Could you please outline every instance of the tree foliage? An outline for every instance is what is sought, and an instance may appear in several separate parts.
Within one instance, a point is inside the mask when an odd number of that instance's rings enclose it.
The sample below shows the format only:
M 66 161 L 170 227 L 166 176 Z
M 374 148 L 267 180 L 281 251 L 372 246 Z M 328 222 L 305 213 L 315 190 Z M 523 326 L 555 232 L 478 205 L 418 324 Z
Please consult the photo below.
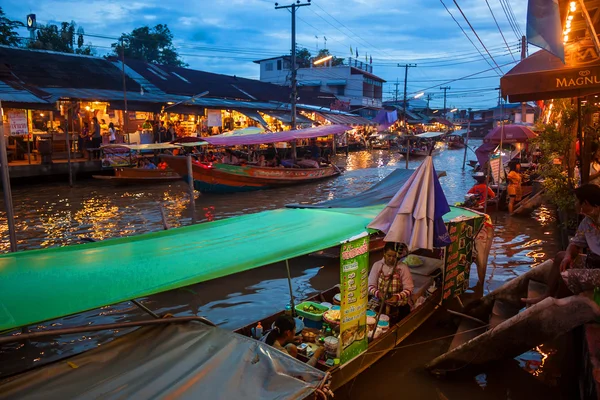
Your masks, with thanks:
M 306 68 L 310 67 L 311 62 L 331 55 L 328 49 L 323 49 L 319 50 L 318 54 L 313 58 L 311 52 L 306 48 L 301 48 L 296 50 L 296 61 L 299 68 Z M 344 59 L 333 56 L 332 61 L 333 66 L 343 65 Z M 325 63 L 314 65 L 314 67 L 324 67 L 330 64 L 329 62 Z
M 575 166 L 575 160 L 572 154 L 576 137 L 574 133 L 577 123 L 577 111 L 572 105 L 570 99 L 554 100 L 552 118 L 546 123 L 538 123 L 539 133 L 535 143 L 539 146 L 542 156 L 540 163 L 540 173 L 544 180 L 544 185 L 548 197 L 560 210 L 569 212 L 575 210 L 575 202 L 572 192 L 577 183 L 573 173 Z
M 36 32 L 35 40 L 28 43 L 27 47 L 33 49 L 49 50 L 66 53 L 72 53 L 86 55 L 92 55 L 94 52 L 90 45 L 85 45 L 84 31 L 82 27 L 78 27 L 74 21 L 69 22 L 62 22 L 59 29 L 58 25 L 51 24 L 44 26 L 39 26 Z
M 7 18 L 4 12 L 0 6 L 0 45 L 15 46 L 19 46 L 20 40 L 18 33 L 16 32 L 16 28 L 24 26 L 23 22 L 17 21 L 13 21 Z
M 176 49 L 173 44 L 173 35 L 166 24 L 159 24 L 152 28 L 145 26 L 134 29 L 130 34 L 122 34 L 118 42 L 111 44 L 115 55 L 120 56 L 124 53 L 125 57 L 162 65 L 180 66 L 178 67 L 188 66 L 181 59 Z
M 331 55 L 328 49 L 321 49 L 315 58 L 315 60 L 321 59 L 325 57 L 327 57 Z M 343 65 L 344 63 L 344 59 L 339 57 L 333 56 L 331 63 L 332 66 L 336 66 Z M 326 62 L 324 63 L 315 65 L 315 67 L 323 67 L 327 66 L 330 62 Z

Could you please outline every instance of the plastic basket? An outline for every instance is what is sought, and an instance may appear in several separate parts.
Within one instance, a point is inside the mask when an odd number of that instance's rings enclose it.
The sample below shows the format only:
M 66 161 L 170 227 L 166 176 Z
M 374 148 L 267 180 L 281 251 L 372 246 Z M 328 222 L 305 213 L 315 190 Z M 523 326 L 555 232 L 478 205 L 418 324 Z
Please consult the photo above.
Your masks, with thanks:
M 329 308 L 314 302 L 306 301 L 295 306 L 295 309 L 298 315 L 302 316 L 306 319 L 318 322 L 322 320 L 322 315 L 324 312 L 329 310 Z M 320 314 L 314 314 L 303 310 L 305 306 L 312 306 L 321 311 Z

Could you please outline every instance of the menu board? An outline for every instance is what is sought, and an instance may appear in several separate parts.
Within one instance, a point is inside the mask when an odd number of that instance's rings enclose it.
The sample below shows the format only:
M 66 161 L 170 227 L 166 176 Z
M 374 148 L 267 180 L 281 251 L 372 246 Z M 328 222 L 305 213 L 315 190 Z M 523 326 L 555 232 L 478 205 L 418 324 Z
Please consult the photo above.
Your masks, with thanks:
M 474 225 L 476 219 L 470 219 L 464 221 L 448 223 L 448 231 L 452 242 L 446 249 L 444 286 L 443 300 L 452 298 L 461 294 L 468 288 L 470 271 L 473 259 L 473 254 L 474 236 L 477 232 Z
M 366 319 L 366 314 L 368 303 L 368 281 L 369 259 L 369 235 L 350 241 L 341 245 L 341 278 L 340 341 L 340 363 L 343 364 L 351 360 L 367 350 L 368 345 Z
M 8 111 L 7 114 L 9 123 L 10 131 L 10 136 L 20 136 L 28 134 L 28 122 L 27 115 L 25 111 Z

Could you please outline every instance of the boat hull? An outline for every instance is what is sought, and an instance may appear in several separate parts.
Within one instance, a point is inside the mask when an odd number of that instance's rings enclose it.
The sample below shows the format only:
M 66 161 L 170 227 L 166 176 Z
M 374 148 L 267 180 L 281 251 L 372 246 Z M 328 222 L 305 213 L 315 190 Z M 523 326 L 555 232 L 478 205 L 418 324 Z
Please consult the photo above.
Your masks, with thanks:
M 294 168 L 270 168 L 251 166 L 238 166 L 222 164 L 202 164 L 194 161 L 192 165 L 194 184 L 194 188 L 204 193 L 226 193 L 252 191 L 288 186 L 311 182 L 332 177 L 339 175 L 340 171 L 333 166 L 306 169 Z M 188 180 L 186 157 L 162 156 L 172 169 Z
M 160 183 L 173 182 L 181 179 L 181 175 L 170 169 L 154 169 L 132 168 L 122 168 L 115 168 L 115 176 L 97 175 L 92 176 L 96 179 L 105 180 L 118 184 L 133 184 Z

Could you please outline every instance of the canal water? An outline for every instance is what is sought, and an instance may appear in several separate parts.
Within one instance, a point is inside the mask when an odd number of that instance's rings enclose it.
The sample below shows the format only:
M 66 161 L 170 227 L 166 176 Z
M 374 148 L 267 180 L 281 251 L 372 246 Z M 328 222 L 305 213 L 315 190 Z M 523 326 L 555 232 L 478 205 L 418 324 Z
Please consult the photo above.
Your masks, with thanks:
M 185 183 L 149 186 L 113 186 L 106 181 L 78 180 L 73 188 L 61 182 L 13 187 L 13 193 L 19 250 L 73 245 L 86 238 L 101 240 L 150 232 L 164 229 L 160 210 L 162 206 L 169 224 L 173 227 L 191 224 L 192 218 Z M 568 344 L 564 341 L 541 346 L 485 373 L 469 374 L 447 380 L 432 378 L 421 367 L 447 349 L 454 326 L 442 310 L 409 338 L 406 345 L 387 356 L 337 393 L 337 398 L 347 399 L 385 396 L 432 399 L 476 398 L 513 399 L 540 397 L 561 400 L 572 386 L 572 378 L 559 367 L 567 362 Z M 284 265 L 275 264 L 241 274 L 195 285 L 141 299 L 144 304 L 159 314 L 201 315 L 228 329 L 234 329 L 280 310 L 287 304 L 289 292 Z M 310 203 L 350 196 L 366 189 L 397 168 L 405 168 L 405 158 L 396 152 L 376 150 L 336 156 L 335 163 L 346 168 L 346 172 L 337 178 L 302 186 L 231 195 L 199 195 L 195 201 L 195 223 L 279 208 L 289 203 Z M 557 252 L 555 221 L 551 210 L 543 206 L 528 217 L 509 217 L 504 214 L 493 215 L 496 235 L 490 255 L 484 291 L 491 291 Z M 0 377 L 99 346 L 127 332 L 115 331 L 88 335 L 67 335 L 54 337 L 36 344 L 16 344 L 0 348 Z M 335 285 L 340 280 L 337 260 L 306 256 L 293 261 L 291 265 L 294 295 L 300 299 Z M 447 173 L 441 182 L 450 204 L 461 201 L 473 182 L 470 168 L 462 169 L 463 150 L 444 150 L 433 158 L 436 169 Z M 128 302 L 29 327 L 32 332 L 53 328 L 127 321 L 146 318 L 135 306 Z M 0 214 L 0 250 L 7 251 L 9 246 L 4 214 Z M 411 160 L 408 167 L 416 168 L 422 160 Z M 474 159 L 473 151 L 469 151 L 467 159 Z

